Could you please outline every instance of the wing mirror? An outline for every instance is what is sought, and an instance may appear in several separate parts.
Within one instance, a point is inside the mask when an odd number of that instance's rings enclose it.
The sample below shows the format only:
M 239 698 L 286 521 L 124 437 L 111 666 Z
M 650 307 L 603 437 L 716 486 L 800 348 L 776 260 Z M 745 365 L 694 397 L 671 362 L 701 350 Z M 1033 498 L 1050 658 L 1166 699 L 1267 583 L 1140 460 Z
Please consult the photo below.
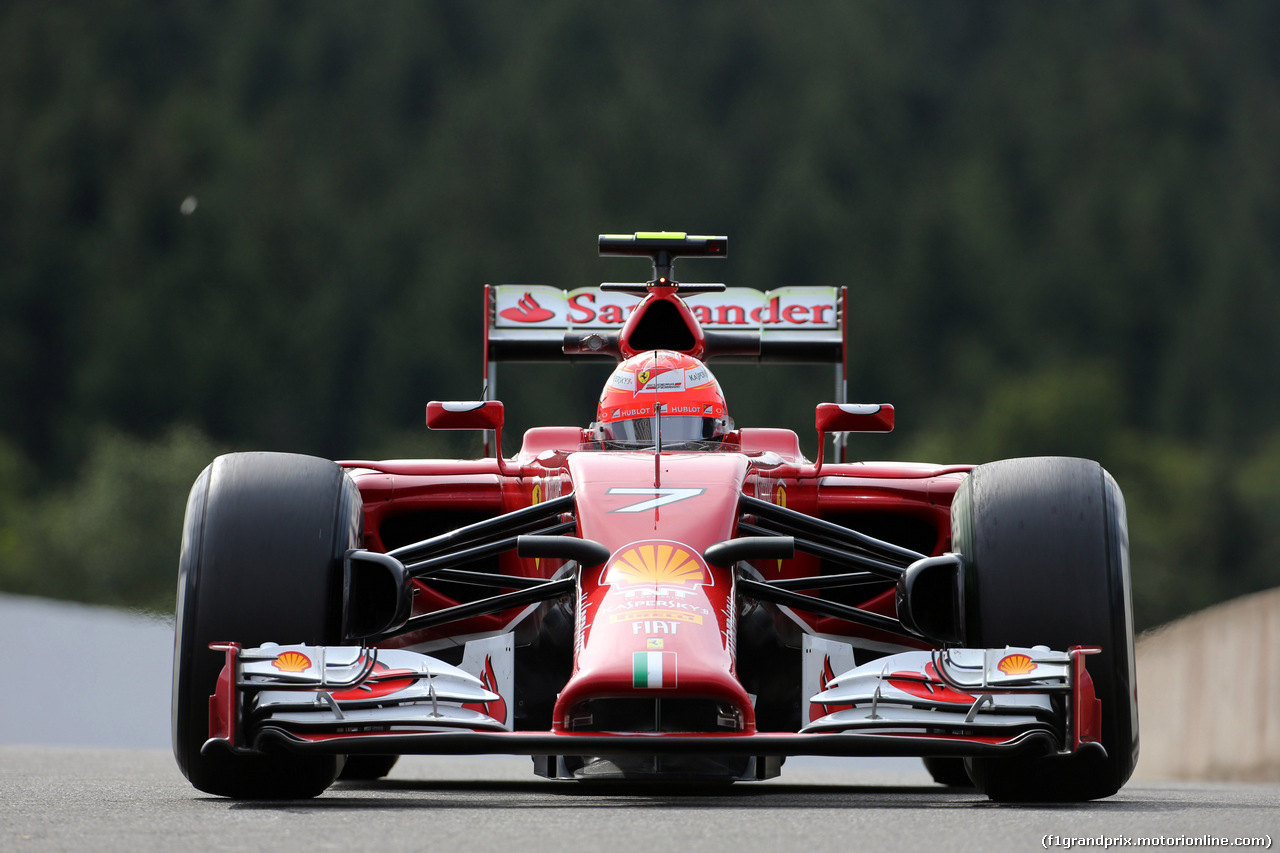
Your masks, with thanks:
M 853 404 L 821 403 L 816 408 L 816 428 L 821 433 L 844 432 L 891 432 L 894 427 L 894 407 L 888 404 Z
M 891 432 L 894 426 L 894 407 L 889 404 L 865 404 L 821 403 L 816 408 L 816 427 L 819 434 L 819 447 L 814 476 L 822 466 L 826 435 L 832 433 L 856 432 L 860 433 Z
M 445 402 L 433 401 L 427 405 L 426 423 L 429 428 L 444 430 L 500 430 L 504 422 L 504 405 L 498 401 Z
M 441 430 L 493 430 L 495 434 L 495 447 L 499 470 L 504 474 L 509 473 L 505 464 L 501 448 L 501 432 L 504 421 L 504 405 L 499 401 L 476 401 L 452 402 L 430 401 L 427 406 L 426 419 L 427 428 Z

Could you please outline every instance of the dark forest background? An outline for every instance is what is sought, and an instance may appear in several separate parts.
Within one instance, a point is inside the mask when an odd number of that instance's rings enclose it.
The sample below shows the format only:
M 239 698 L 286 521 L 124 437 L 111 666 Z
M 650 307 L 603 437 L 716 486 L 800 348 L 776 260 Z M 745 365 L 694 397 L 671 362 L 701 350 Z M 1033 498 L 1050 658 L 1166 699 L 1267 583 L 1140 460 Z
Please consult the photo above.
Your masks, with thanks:
M 482 283 L 542 283 L 566 288 L 646 277 L 645 261 L 596 258 L 597 233 L 665 229 L 730 235 L 729 261 L 682 261 L 680 277 L 764 288 L 793 284 L 849 285 L 855 306 L 851 398 L 897 404 L 899 430 L 854 441 L 856 457 L 975 463 L 1014 455 L 1069 454 L 1099 459 L 1117 477 L 1129 501 L 1138 624 L 1145 628 L 1208 603 L 1280 583 L 1280 6 L 1268 0 L 1137 2 L 487 2 L 9 2 L 0 4 L 0 589 L 170 610 L 185 493 L 201 467 L 224 450 L 277 449 L 344 458 L 477 454 L 476 437 L 426 433 L 425 401 L 479 396 Z M 790 426 L 813 452 L 813 405 L 833 396 L 829 370 L 736 366 L 717 369 L 739 424 Z M 536 423 L 586 423 L 607 366 L 516 366 L 500 376 L 512 443 Z

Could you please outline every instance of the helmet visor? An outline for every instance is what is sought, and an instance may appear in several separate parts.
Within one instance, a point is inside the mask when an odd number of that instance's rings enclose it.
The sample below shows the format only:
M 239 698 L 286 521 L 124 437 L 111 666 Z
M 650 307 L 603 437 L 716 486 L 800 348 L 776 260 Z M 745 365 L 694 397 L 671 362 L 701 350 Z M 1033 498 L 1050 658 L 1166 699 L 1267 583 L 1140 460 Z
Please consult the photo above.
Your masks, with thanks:
M 716 438 L 718 433 L 716 419 L 690 416 L 665 416 L 660 418 L 661 446 L 665 449 L 678 449 L 680 445 Z M 618 448 L 647 448 L 656 446 L 654 431 L 655 418 L 644 417 L 601 424 L 603 439 Z

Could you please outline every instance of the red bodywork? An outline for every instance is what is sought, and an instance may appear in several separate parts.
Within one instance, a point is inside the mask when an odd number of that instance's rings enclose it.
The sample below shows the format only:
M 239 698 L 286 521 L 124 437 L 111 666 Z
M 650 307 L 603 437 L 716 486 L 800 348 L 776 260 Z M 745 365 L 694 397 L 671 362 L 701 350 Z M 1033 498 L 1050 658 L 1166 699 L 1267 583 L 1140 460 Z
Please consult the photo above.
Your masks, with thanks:
M 828 521 L 926 556 L 941 555 L 950 549 L 950 501 L 969 468 L 894 463 L 814 463 L 802 456 L 795 432 L 753 427 L 733 432 L 712 452 L 633 452 L 603 449 L 578 427 L 545 427 L 527 431 L 519 454 L 504 460 L 500 451 L 501 405 L 480 403 L 430 404 L 427 420 L 438 428 L 454 428 L 462 417 L 474 428 L 499 428 L 498 457 L 469 461 L 346 462 L 364 498 L 365 548 L 383 552 L 572 493 L 576 536 L 602 544 L 611 556 L 602 566 L 580 566 L 573 612 L 572 660 L 556 688 L 548 725 L 553 733 L 601 730 L 617 718 L 595 719 L 596 703 L 673 697 L 714 704 L 718 732 L 757 732 L 757 711 L 744 670 L 770 670 L 765 662 L 739 661 L 739 621 L 745 612 L 734 570 L 709 566 L 702 556 L 709 546 L 745 535 L 739 528 L 743 495 Z M 615 339 L 602 330 L 564 341 L 563 353 L 610 355 L 618 359 L 661 346 L 700 360 L 741 353 L 741 344 L 704 329 L 676 286 L 655 272 L 655 280 L 639 288 L 640 302 L 619 315 Z M 802 631 L 879 653 L 930 648 L 927 642 L 832 616 L 770 604 L 768 632 L 779 644 L 798 651 Z M 847 361 L 846 290 L 840 287 L 818 308 L 781 309 L 778 295 L 753 315 L 784 345 L 829 320 L 818 344 L 805 340 L 803 354 L 843 366 Z M 382 645 L 434 653 L 476 638 L 521 631 L 527 642 L 548 610 L 535 604 L 405 632 Z M 535 327 L 558 321 L 528 290 L 501 309 L 494 289 L 485 287 L 485 374 L 492 380 L 491 360 L 528 355 Z M 416 579 L 413 616 L 428 614 L 494 593 L 428 579 Z M 792 558 L 753 562 L 764 581 L 848 572 L 799 549 Z M 523 558 L 511 550 L 468 568 L 494 574 L 550 579 L 563 565 L 562 560 Z M 839 603 L 884 616 L 896 616 L 894 584 L 883 581 L 840 590 Z M 818 409 L 819 429 L 892 429 L 892 407 L 868 407 L 881 413 L 875 426 L 838 426 L 842 413 L 829 404 Z M 786 721 L 774 720 L 767 730 L 793 729 L 809 718 L 806 697 L 797 697 Z M 772 696 L 799 678 L 798 668 L 755 688 Z M 556 330 L 542 341 L 547 353 L 563 357 Z M 753 343 L 764 354 L 764 332 Z
M 701 556 L 708 546 L 737 536 L 739 494 L 746 494 L 848 526 L 907 531 L 915 544 L 928 539 L 927 555 L 941 554 L 950 549 L 950 502 L 968 468 L 899 463 L 828 464 L 819 471 L 800 455 L 795 433 L 776 429 L 743 429 L 732 435 L 721 452 L 632 453 L 579 450 L 588 436 L 578 427 L 530 429 L 520 452 L 502 475 L 496 461 L 345 462 L 365 498 L 366 548 L 386 551 L 405 542 L 386 540 L 387 530 L 428 529 L 406 524 L 406 519 L 442 517 L 454 525 L 460 512 L 475 518 L 496 516 L 569 493 L 574 494 L 579 536 L 605 544 L 612 555 L 605 566 L 582 570 L 579 581 L 572 674 L 555 704 L 553 731 L 573 730 L 588 700 L 667 695 L 720 701 L 736 716 L 736 731 L 756 731 L 752 702 L 737 675 L 735 573 L 708 565 Z M 929 648 L 927 644 L 827 616 L 788 610 L 797 629 L 885 649 Z M 504 632 L 528 609 L 515 608 L 397 637 L 386 645 L 435 648 L 449 637 L 471 637 Z M 766 579 L 818 576 L 820 559 L 798 552 L 794 558 L 755 565 Z M 526 559 L 509 552 L 498 558 L 501 573 L 547 578 L 561 566 L 558 561 Z M 662 652 L 671 664 L 661 686 L 637 686 L 635 654 Z M 458 604 L 437 585 L 416 580 L 415 615 Z M 892 588 L 852 603 L 866 611 L 895 615 Z

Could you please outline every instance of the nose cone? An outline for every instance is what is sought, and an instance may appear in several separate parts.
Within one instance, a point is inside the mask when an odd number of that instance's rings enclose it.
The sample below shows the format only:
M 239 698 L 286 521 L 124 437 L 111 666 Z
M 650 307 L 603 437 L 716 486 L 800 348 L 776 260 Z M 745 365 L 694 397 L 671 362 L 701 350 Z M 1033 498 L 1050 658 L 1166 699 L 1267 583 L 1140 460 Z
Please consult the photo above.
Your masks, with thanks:
M 712 570 L 692 547 L 672 540 L 642 540 L 618 549 L 595 578 L 584 578 L 577 638 L 576 672 L 559 696 L 554 722 L 558 730 L 610 730 L 655 731 L 743 731 L 754 728 L 754 718 L 749 697 L 735 676 L 736 616 L 733 575 L 725 570 Z

